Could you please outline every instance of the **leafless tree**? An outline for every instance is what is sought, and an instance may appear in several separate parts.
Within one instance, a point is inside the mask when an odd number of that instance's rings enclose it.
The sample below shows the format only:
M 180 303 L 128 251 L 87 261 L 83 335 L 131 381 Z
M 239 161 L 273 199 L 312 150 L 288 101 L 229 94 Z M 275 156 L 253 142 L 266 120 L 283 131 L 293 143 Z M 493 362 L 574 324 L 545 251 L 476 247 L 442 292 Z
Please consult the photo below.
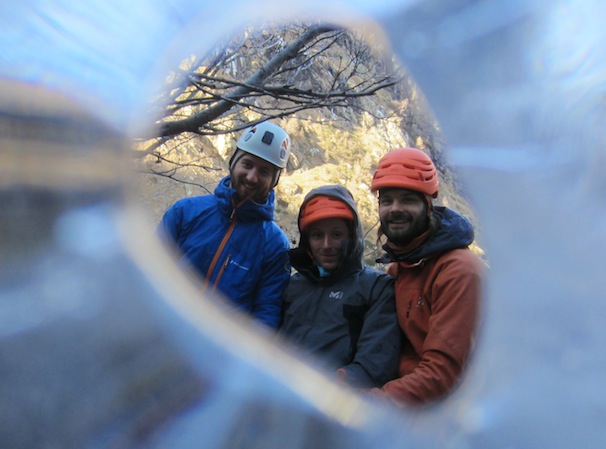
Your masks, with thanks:
M 381 114 L 381 108 L 375 105 L 371 107 L 361 100 L 374 97 L 380 91 L 396 87 L 401 80 L 399 71 L 384 58 L 379 58 L 369 45 L 346 29 L 330 24 L 291 24 L 274 28 L 251 29 L 199 59 L 185 62 L 172 76 L 165 92 L 155 100 L 163 109 L 162 116 L 154 130 L 154 137 L 141 154 L 153 155 L 170 167 L 156 174 L 171 177 L 179 170 L 179 162 L 171 156 L 171 152 L 178 151 L 178 146 L 170 142 L 187 135 L 191 137 L 213 136 L 238 132 L 251 125 L 265 120 L 282 118 L 310 110 L 326 109 L 335 114 L 347 110 L 349 115 L 364 110 L 373 114 Z

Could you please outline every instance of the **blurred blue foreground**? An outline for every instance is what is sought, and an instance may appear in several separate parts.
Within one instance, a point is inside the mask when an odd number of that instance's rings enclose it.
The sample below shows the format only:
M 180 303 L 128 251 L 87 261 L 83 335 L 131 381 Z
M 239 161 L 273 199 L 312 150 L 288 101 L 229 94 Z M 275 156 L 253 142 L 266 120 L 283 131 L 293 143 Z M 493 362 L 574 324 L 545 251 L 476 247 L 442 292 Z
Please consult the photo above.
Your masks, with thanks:
M 62 1 L 24 0 L 0 5 L 0 448 L 233 448 L 462 449 L 599 447 L 606 439 L 606 340 L 605 261 L 606 243 L 605 118 L 606 7 L 597 1 L 488 0 L 445 2 L 436 0 L 352 1 L 345 5 L 333 1 L 249 2 L 230 0 L 203 5 L 189 0 L 115 1 Z M 448 140 L 450 161 L 461 173 L 479 219 L 491 269 L 478 351 L 464 384 L 449 399 L 424 410 L 400 410 L 353 395 L 295 357 L 244 317 L 230 315 L 209 298 L 200 298 L 196 287 L 159 246 L 128 194 L 128 140 L 154 122 L 144 112 L 147 99 L 161 84 L 163 75 L 189 53 L 202 51 L 252 19 L 291 20 L 309 13 L 356 28 L 369 20 L 382 27 L 395 53 L 410 70 L 427 97 Z

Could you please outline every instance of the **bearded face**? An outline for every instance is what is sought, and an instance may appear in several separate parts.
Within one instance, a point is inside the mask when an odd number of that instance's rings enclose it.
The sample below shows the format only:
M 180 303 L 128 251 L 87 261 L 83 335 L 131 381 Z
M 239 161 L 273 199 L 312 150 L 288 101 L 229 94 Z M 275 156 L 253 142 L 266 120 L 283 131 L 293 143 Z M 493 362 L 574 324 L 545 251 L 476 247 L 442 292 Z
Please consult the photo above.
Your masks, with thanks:
M 232 186 L 237 192 L 239 200 L 250 199 L 259 203 L 264 203 L 273 185 L 277 168 L 270 163 L 256 156 L 246 153 L 240 157 L 231 169 L 231 182 Z
M 418 192 L 406 189 L 398 188 L 391 188 L 387 189 L 382 189 L 379 194 L 379 213 L 381 225 L 381 229 L 389 241 L 399 246 L 405 246 L 427 229 L 429 224 L 428 204 L 423 195 Z

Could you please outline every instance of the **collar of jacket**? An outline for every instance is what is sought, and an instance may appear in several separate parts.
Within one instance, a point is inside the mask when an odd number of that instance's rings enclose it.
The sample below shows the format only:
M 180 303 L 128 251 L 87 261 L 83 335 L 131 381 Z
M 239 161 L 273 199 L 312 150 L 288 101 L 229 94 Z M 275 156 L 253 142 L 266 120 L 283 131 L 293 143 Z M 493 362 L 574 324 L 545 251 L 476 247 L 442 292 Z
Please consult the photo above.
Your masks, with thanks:
M 231 187 L 231 179 L 229 175 L 221 180 L 215 189 L 214 193 L 217 199 L 219 209 L 224 216 L 229 219 L 235 216 L 238 221 L 246 222 L 257 221 L 272 221 L 274 216 L 275 204 L 275 193 L 272 188 L 264 204 L 257 203 L 252 200 L 248 200 L 234 208 L 236 194 L 236 190 Z

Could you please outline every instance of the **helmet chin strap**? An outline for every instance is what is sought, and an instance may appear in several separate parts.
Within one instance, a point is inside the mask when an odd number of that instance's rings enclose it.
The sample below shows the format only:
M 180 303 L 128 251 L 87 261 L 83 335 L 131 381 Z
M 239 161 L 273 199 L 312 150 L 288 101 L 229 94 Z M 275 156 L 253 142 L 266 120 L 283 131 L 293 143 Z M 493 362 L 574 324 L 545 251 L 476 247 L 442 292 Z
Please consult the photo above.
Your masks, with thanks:
M 240 207 L 246 201 L 249 199 L 252 199 L 253 195 L 245 196 L 244 198 L 240 198 L 240 196 L 234 186 L 233 178 L 231 179 L 230 180 L 230 185 L 229 185 L 232 189 L 236 190 L 236 194 L 232 199 L 232 205 L 234 209 Z M 230 169 L 230 171 L 230 177 L 232 174 Z
M 272 187 L 272 188 L 276 187 L 279 181 L 281 174 L 282 170 L 280 168 L 276 167 L 276 172 L 274 175 L 274 181 Z
M 432 200 L 430 196 L 425 194 L 424 197 L 426 201 L 427 205 L 427 214 L 426 214 L 428 219 L 430 218 L 433 210 L 433 204 Z
M 243 157 L 245 153 L 244 151 L 238 148 L 237 148 L 235 152 L 232 155 L 229 161 L 229 167 L 230 175 L 233 168 L 241 157 Z

